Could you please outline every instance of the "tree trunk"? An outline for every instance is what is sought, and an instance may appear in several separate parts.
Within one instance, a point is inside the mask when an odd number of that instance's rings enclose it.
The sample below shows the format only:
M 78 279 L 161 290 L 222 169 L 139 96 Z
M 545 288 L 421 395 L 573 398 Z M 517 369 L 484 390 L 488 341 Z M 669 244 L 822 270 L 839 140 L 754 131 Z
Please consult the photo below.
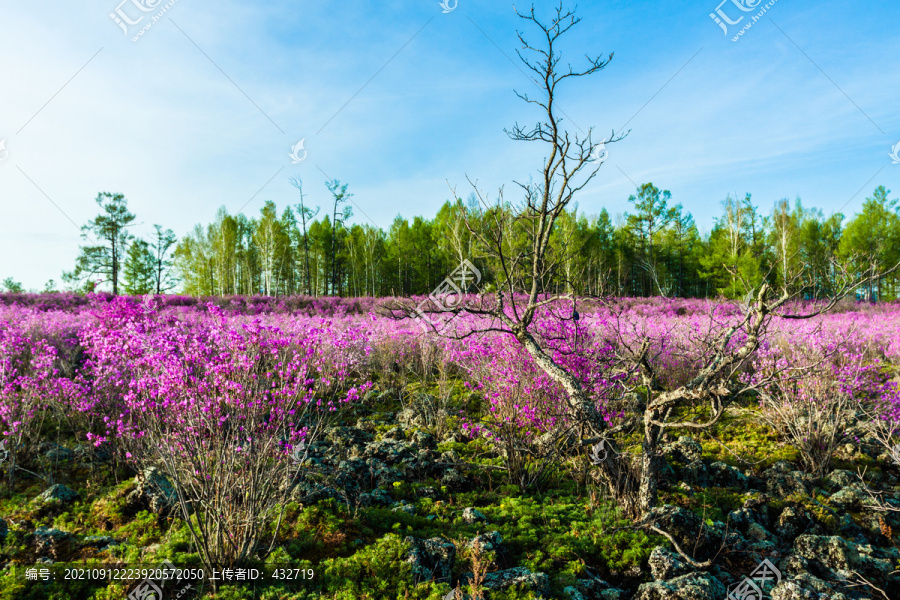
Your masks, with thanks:
M 638 496 L 638 505 L 641 515 L 645 516 L 656 506 L 659 476 L 661 469 L 660 458 L 658 454 L 659 441 L 662 431 L 660 427 L 651 422 L 658 421 L 660 416 L 657 409 L 648 408 L 644 412 L 644 438 L 642 442 L 640 481 Z

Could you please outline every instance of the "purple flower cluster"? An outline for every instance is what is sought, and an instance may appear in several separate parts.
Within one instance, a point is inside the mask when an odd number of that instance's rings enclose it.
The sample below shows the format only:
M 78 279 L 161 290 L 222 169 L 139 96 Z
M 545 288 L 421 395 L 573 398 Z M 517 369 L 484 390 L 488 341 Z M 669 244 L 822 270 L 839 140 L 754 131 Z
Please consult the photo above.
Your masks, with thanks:
M 486 416 L 459 418 L 459 426 L 469 435 L 493 438 L 512 428 L 524 435 L 537 435 L 569 422 L 564 390 L 544 373 L 510 334 L 494 332 L 460 338 L 423 334 L 414 322 L 378 316 L 375 299 L 229 299 L 213 304 L 175 296 L 159 298 L 130 298 L 59 296 L 57 306 L 32 296 L 7 297 L 0 305 L 0 422 L 4 436 L 19 436 L 40 411 L 58 408 L 78 417 L 83 435 L 96 444 L 122 442 L 130 450 L 149 430 L 164 431 L 173 448 L 185 453 L 226 427 L 239 431 L 249 444 L 277 436 L 284 456 L 307 433 L 309 411 L 331 412 L 357 400 L 389 368 L 414 371 L 427 350 L 487 400 Z M 534 334 L 557 362 L 575 374 L 607 421 L 621 417 L 611 407 L 621 395 L 624 374 L 613 367 L 621 349 L 651 340 L 650 358 L 666 387 L 684 383 L 704 357 L 709 332 L 739 320 L 740 308 L 736 303 L 658 299 L 622 299 L 613 305 L 586 302 L 579 304 L 580 320 L 559 319 L 559 307 L 548 306 L 535 320 Z M 885 417 L 900 421 L 900 390 L 888 374 L 900 355 L 900 305 L 843 307 L 841 311 L 807 321 L 774 320 L 752 367 L 744 377 L 762 377 L 784 366 L 827 362 L 827 376 L 857 397 L 883 404 Z M 465 314 L 451 322 L 455 332 L 466 333 L 483 325 L 476 316 Z M 740 334 L 731 343 L 741 344 Z

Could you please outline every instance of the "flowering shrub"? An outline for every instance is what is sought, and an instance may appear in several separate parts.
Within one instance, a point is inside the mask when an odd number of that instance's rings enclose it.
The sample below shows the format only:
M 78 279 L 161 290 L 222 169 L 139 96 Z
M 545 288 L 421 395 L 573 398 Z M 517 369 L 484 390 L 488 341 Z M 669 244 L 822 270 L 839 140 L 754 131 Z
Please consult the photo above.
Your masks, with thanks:
M 43 424 L 49 414 L 78 391 L 78 386 L 71 380 L 60 376 L 57 366 L 57 349 L 45 339 L 37 339 L 28 331 L 27 322 L 0 321 L 0 424 L 2 428 L 3 456 L 9 460 L 8 472 L 9 482 L 13 482 L 21 454 L 32 454 L 39 442 L 39 434 Z
M 355 400 L 370 385 L 351 386 L 351 374 L 357 371 L 367 349 L 353 328 L 335 329 L 326 322 L 289 323 L 284 329 L 257 320 L 231 316 L 213 305 L 185 320 L 165 311 L 156 303 L 117 299 L 96 312 L 96 321 L 82 333 L 88 359 L 82 376 L 92 390 L 77 408 L 91 415 L 98 430 L 86 433 L 96 445 L 115 441 L 120 452 L 140 468 L 157 467 L 173 481 L 182 511 L 206 565 L 234 565 L 254 554 L 267 521 L 283 506 L 300 465 L 292 449 L 308 440 L 339 407 Z

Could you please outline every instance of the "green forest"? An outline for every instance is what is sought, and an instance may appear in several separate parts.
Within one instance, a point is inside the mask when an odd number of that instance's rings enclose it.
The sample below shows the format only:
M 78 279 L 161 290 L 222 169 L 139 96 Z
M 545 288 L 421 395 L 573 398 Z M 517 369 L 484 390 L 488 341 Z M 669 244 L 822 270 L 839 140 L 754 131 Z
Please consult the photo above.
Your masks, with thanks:
M 521 208 L 509 204 L 485 206 L 472 197 L 445 203 L 433 218 L 397 216 L 387 230 L 368 224 L 348 224 L 353 213 L 348 185 L 335 181 L 326 183 L 331 196 L 329 207 L 309 206 L 299 180 L 294 180 L 299 202 L 279 213 L 275 203 L 267 200 L 256 217 L 230 213 L 221 207 L 211 224 L 198 224 L 179 241 L 173 232 L 156 225 L 151 240 L 135 239 L 127 230 L 135 218 L 122 195 L 99 194 L 100 215 L 83 227 L 83 237 L 98 244 L 83 246 L 74 270 L 63 275 L 63 280 L 75 291 L 92 291 L 98 287 L 128 294 L 177 292 L 198 296 L 219 295 L 404 296 L 429 294 L 462 260 L 470 260 L 486 274 L 479 291 L 495 290 L 503 270 L 493 264 L 478 232 L 490 227 L 507 227 L 508 255 L 525 250 L 529 237 L 513 223 Z M 885 187 L 879 185 L 852 218 L 806 206 L 800 198 L 779 200 L 767 209 L 755 204 L 749 194 L 742 198 L 727 196 L 721 203 L 711 231 L 702 234 L 690 213 L 673 200 L 671 193 L 646 182 L 628 199 L 631 210 L 614 217 L 605 209 L 593 215 L 574 207 L 562 215 L 552 233 L 551 250 L 558 265 L 547 292 L 594 296 L 739 297 L 765 280 L 778 286 L 794 281 L 813 282 L 821 294 L 828 294 L 839 263 L 858 273 L 874 272 L 900 260 L 900 206 Z M 890 300 L 898 297 L 898 276 L 893 273 L 859 291 L 860 300 Z M 4 283 L 7 291 L 21 291 L 21 287 L 9 277 Z

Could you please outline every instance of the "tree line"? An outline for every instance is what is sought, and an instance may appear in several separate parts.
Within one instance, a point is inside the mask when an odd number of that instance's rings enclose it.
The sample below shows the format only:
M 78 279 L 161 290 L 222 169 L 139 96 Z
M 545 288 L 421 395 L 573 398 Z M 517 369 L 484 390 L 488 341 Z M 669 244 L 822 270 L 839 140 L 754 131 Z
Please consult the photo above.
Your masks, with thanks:
M 332 197 L 325 213 L 307 203 L 301 180 L 292 179 L 300 202 L 279 212 L 274 202 L 266 201 L 257 216 L 232 215 L 221 207 L 210 224 L 198 224 L 179 241 L 171 230 L 156 224 L 149 240 L 136 237 L 129 232 L 135 218 L 122 194 L 101 193 L 95 198 L 101 213 L 82 228 L 83 240 L 74 268 L 61 277 L 71 290 L 87 292 L 104 287 L 116 294 L 181 293 L 200 296 L 213 295 L 409 296 L 430 294 L 464 260 L 472 261 L 484 275 L 478 289 L 490 292 L 503 283 L 502 271 L 482 245 L 477 231 L 506 226 L 510 255 L 526 250 L 527 238 L 511 224 L 520 207 L 507 203 L 483 208 L 474 197 L 446 202 L 432 219 L 418 216 L 410 220 L 398 215 L 386 230 L 367 224 L 350 224 L 349 186 L 336 180 L 325 183 Z M 711 230 L 702 235 L 690 213 L 672 199 L 671 193 L 645 182 L 628 198 L 630 210 L 613 218 L 605 208 L 591 216 L 575 207 L 561 215 L 551 233 L 550 247 L 556 271 L 542 282 L 547 292 L 592 295 L 693 297 L 737 297 L 766 280 L 774 286 L 797 280 L 814 281 L 822 294 L 830 294 L 836 263 L 859 273 L 873 272 L 900 261 L 900 205 L 880 185 L 850 220 L 838 213 L 826 216 L 821 210 L 782 198 L 764 212 L 748 194 L 742 197 L 725 196 Z M 889 275 L 858 290 L 862 300 L 895 300 L 900 292 L 897 275 Z M 8 277 L 1 284 L 8 291 L 23 291 L 21 284 Z M 51 279 L 44 291 L 56 289 Z
M 837 263 L 863 274 L 900 260 L 900 216 L 897 202 L 883 186 L 877 188 L 858 214 L 847 221 L 842 213 L 825 216 L 821 210 L 782 198 L 764 213 L 748 194 L 742 198 L 726 196 L 710 233 L 701 234 L 691 214 L 672 201 L 671 193 L 646 182 L 629 198 L 630 210 L 614 218 L 604 208 L 596 216 L 580 212 L 577 207 L 562 214 L 551 234 L 550 247 L 556 266 L 545 292 L 590 295 L 698 297 L 739 297 L 765 280 L 776 286 L 799 279 L 814 280 L 822 294 L 830 293 Z M 430 294 L 463 260 L 470 260 L 484 274 L 479 289 L 490 292 L 502 283 L 502 271 L 482 245 L 477 231 L 508 226 L 506 238 L 512 256 L 529 242 L 511 223 L 519 207 L 507 204 L 482 208 L 475 199 L 447 201 L 432 219 L 414 217 L 411 221 L 398 215 L 386 230 L 367 224 L 346 224 L 352 212 L 344 203 L 350 196 L 345 185 L 333 180 L 328 185 L 333 201 L 326 216 L 316 219 L 319 209 L 301 202 L 278 213 L 275 204 L 267 201 L 256 218 L 219 210 L 213 223 L 198 225 L 176 246 L 174 261 L 185 293 L 193 295 L 255 294 L 278 295 L 404 296 Z M 860 291 L 868 300 L 897 298 L 897 277 L 890 275 Z

